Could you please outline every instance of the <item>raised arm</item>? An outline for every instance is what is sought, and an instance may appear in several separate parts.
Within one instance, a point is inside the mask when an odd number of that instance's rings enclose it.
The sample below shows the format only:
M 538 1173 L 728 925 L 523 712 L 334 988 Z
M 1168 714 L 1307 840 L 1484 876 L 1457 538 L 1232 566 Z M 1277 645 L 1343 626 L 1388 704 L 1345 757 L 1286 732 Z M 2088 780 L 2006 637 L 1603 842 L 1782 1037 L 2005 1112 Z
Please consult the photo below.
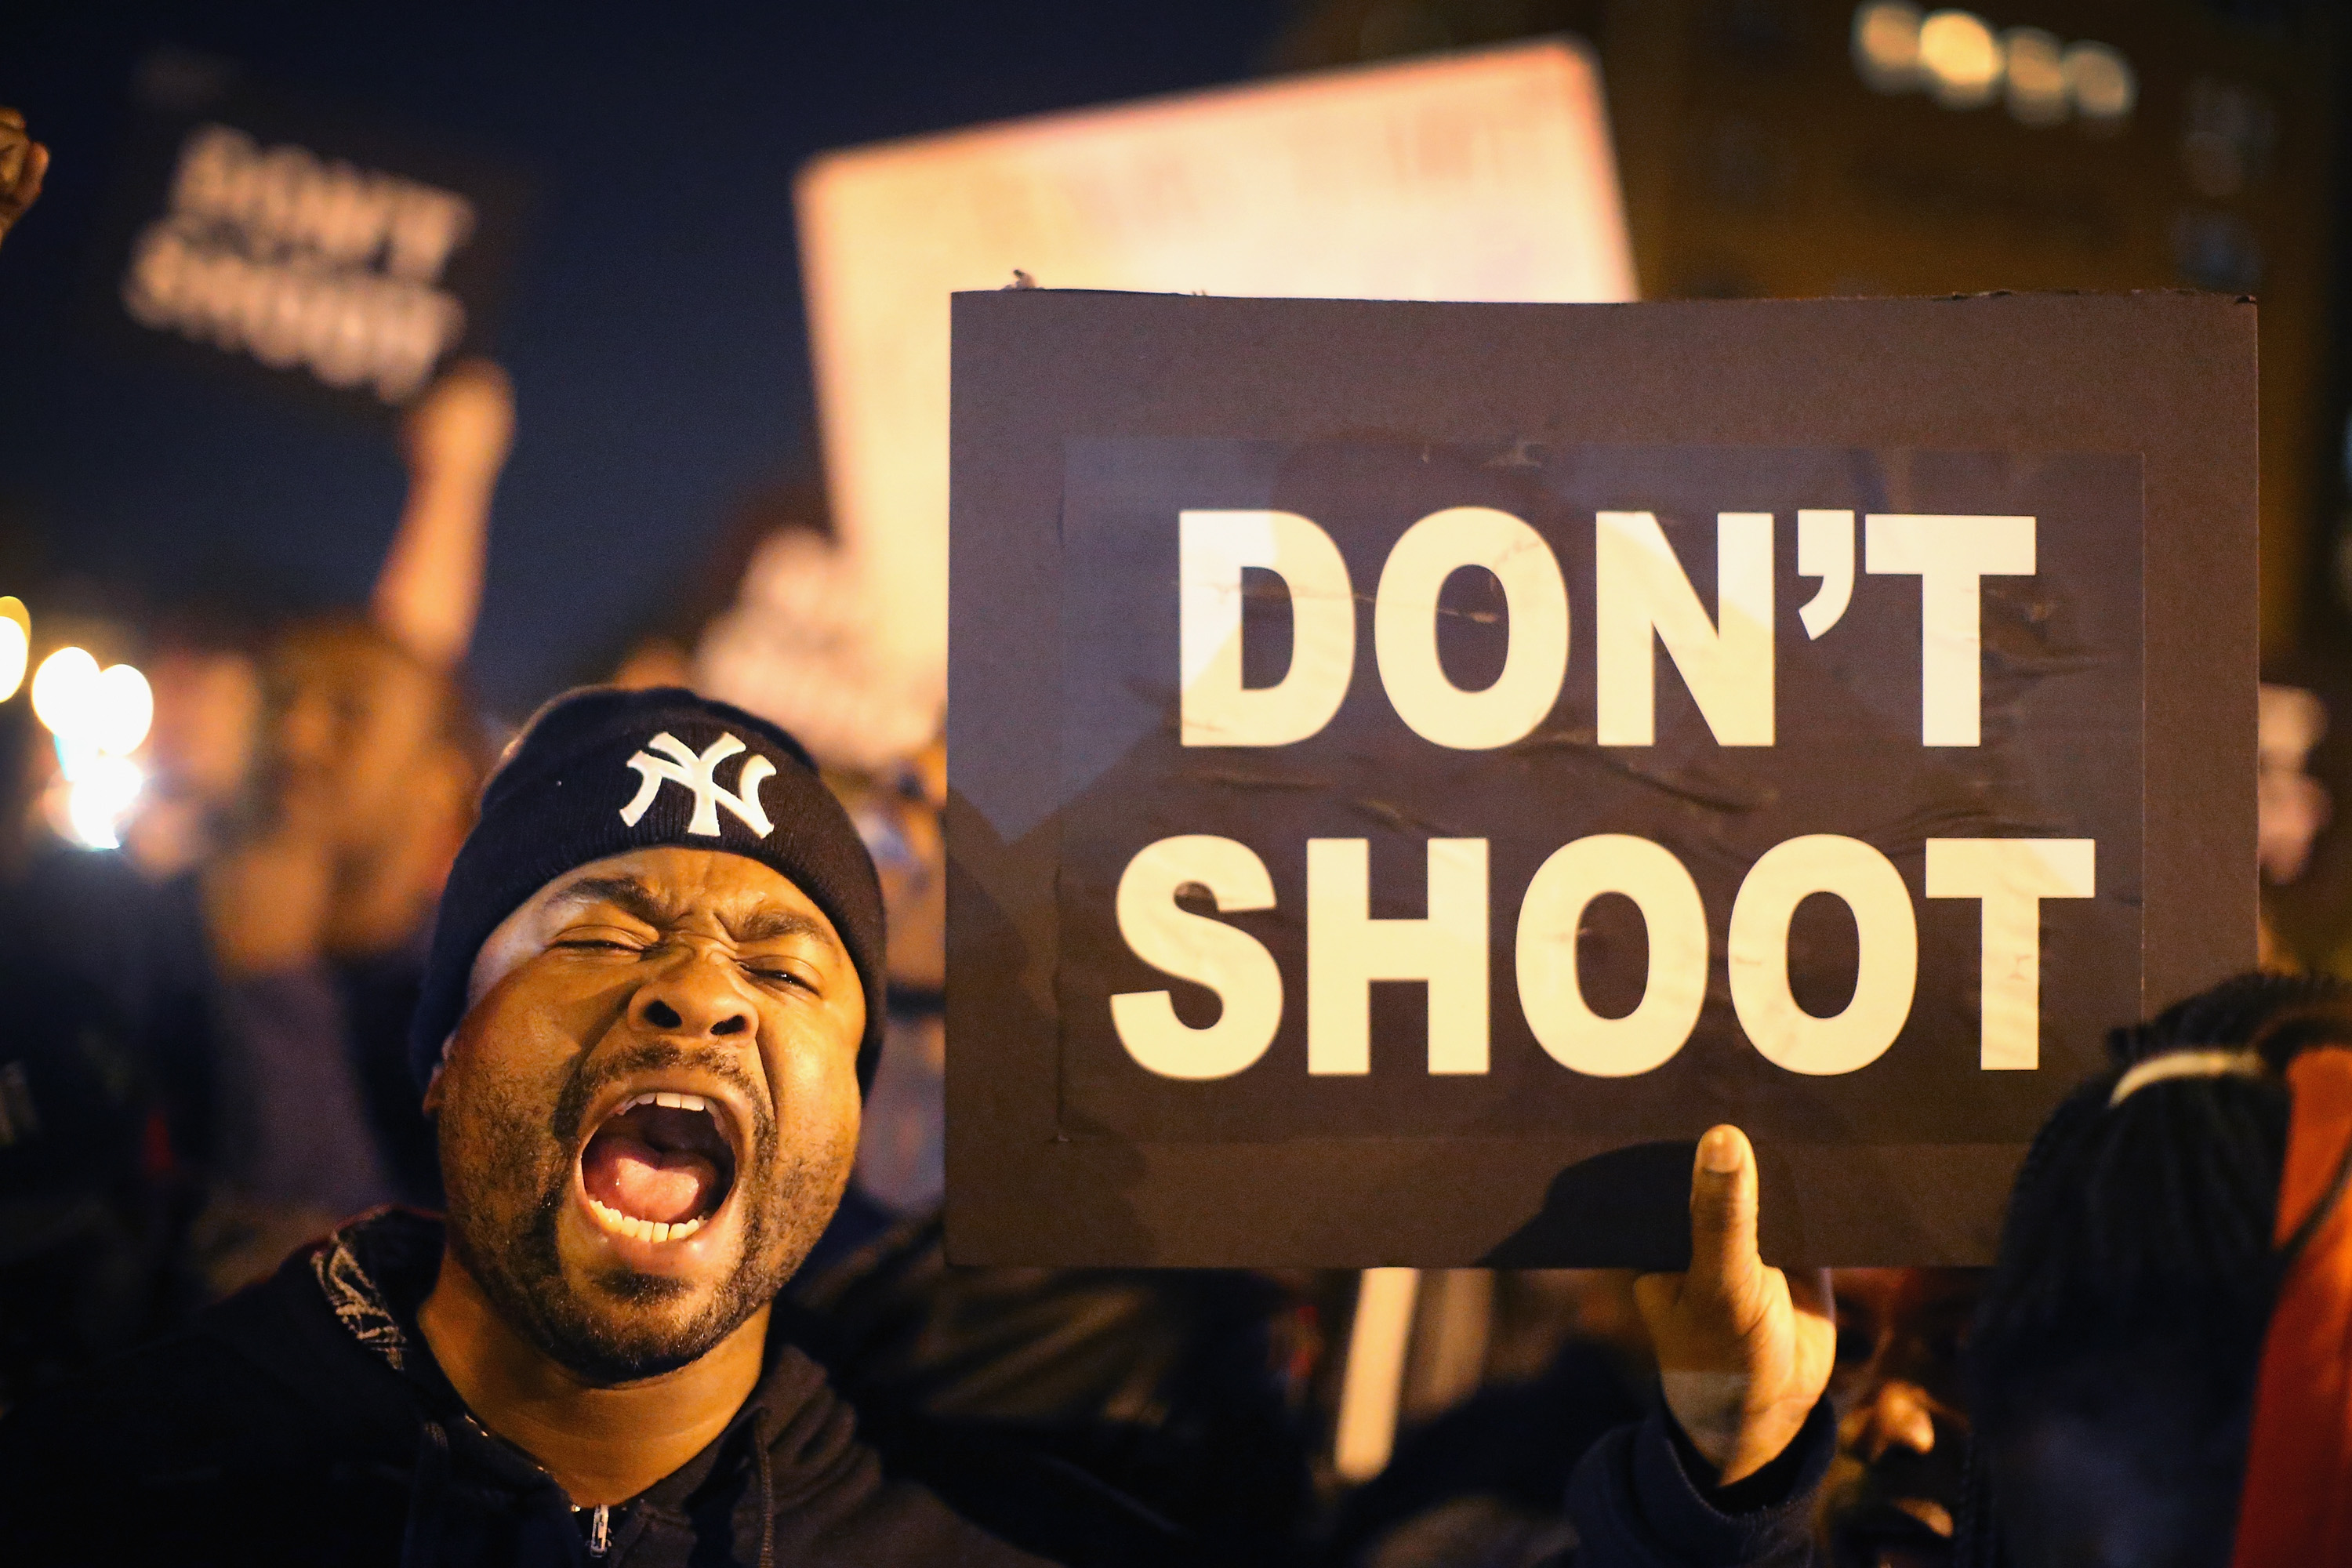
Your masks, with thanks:
M 425 395 L 408 416 L 404 435 L 411 479 L 406 506 L 374 588 L 371 608 L 377 624 L 420 658 L 442 669 L 462 661 L 470 642 L 481 599 L 491 498 L 511 443 L 514 416 L 511 385 L 502 370 L 486 360 L 460 363 Z

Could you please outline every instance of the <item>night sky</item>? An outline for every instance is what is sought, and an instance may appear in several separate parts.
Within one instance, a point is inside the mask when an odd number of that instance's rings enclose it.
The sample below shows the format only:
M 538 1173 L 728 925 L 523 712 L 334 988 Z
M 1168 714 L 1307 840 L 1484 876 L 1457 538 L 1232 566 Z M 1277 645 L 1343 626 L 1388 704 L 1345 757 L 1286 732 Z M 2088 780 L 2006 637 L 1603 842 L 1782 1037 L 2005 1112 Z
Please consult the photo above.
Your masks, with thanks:
M 77 300 L 105 260 L 95 247 L 140 58 L 160 45 L 225 57 L 258 79 L 513 164 L 532 183 L 534 204 L 496 341 L 518 387 L 519 437 L 499 498 L 472 677 L 487 706 L 514 719 L 562 685 L 592 677 L 629 636 L 675 609 L 752 493 L 814 474 L 812 400 L 789 191 L 795 166 L 827 147 L 1233 80 L 1258 69 L 1289 11 L 1277 0 L 1202 0 L 1151 7 L 1085 3 L 521 8 L 436 2 L 368 10 L 278 5 L 13 6 L 0 35 L 0 102 L 18 106 L 57 158 L 43 200 L 0 252 L 0 569 L 21 578 L 0 588 L 144 620 L 192 597 L 282 610 L 361 602 L 400 508 L 405 477 L 390 437 L 220 378 L 129 356 L 91 331 Z

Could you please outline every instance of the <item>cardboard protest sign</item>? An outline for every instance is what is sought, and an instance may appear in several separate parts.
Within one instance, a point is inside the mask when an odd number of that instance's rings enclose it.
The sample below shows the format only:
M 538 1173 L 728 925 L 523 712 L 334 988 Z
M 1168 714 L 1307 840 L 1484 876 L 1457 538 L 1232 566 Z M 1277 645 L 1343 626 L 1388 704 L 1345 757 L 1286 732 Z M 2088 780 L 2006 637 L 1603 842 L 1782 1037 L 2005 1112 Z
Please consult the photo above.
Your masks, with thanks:
M 950 296 L 954 290 L 998 287 L 1020 271 L 1045 288 L 1158 290 L 1234 295 L 1580 301 L 1632 299 L 1633 275 L 1597 64 L 1572 42 L 1555 38 L 1045 116 L 825 153 L 801 172 L 794 193 L 829 489 L 844 537 L 884 581 L 866 614 L 917 679 L 938 685 L 946 656 Z
M 1767 1256 L 1837 1264 L 1988 1262 L 2014 1164 L 2051 1106 L 2100 1061 L 2104 1031 L 2254 960 L 2253 309 L 2210 295 L 1516 307 L 1008 292 L 957 298 L 949 990 L 950 1247 L 966 1261 L 1213 1265 L 1671 1265 L 1683 1249 L 1691 1141 L 1717 1121 L 1739 1122 L 1761 1152 Z
M 138 352 L 163 356 L 378 422 L 421 391 L 455 357 L 488 350 L 492 320 L 521 218 L 525 190 L 513 174 L 422 138 L 263 88 L 222 61 L 164 52 L 144 65 L 89 309 L 108 335 Z

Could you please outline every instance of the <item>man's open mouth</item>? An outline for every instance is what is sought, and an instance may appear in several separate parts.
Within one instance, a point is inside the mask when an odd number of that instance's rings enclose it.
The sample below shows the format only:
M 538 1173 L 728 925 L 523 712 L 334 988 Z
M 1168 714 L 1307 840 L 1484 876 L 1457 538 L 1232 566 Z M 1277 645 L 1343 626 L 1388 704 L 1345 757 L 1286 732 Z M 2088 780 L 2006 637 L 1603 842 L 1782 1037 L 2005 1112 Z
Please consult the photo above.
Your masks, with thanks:
M 625 1099 L 590 1139 L 579 1160 L 582 1183 L 591 1214 L 608 1231 L 641 1241 L 677 1242 L 696 1234 L 724 1203 L 735 1177 L 736 1158 L 719 1104 L 693 1092 L 646 1091 Z

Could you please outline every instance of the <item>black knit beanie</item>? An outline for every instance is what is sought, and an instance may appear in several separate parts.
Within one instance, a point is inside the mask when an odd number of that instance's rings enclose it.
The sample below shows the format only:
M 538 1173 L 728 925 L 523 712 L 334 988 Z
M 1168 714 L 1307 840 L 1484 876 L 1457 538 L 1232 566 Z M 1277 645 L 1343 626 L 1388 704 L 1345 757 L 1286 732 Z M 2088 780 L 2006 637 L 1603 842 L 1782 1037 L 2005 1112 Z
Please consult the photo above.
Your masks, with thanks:
M 864 989 L 866 1023 L 856 1066 L 861 1090 L 871 1082 L 886 1023 L 884 911 L 876 869 L 861 838 L 802 746 L 782 729 L 740 709 L 675 688 L 635 690 L 590 687 L 558 697 L 541 709 L 510 747 L 485 787 L 478 818 L 457 855 L 444 891 L 409 1044 L 411 1066 L 421 1091 L 466 1009 L 469 977 L 478 951 L 501 921 L 550 881 L 588 862 L 638 849 L 666 846 L 721 850 L 764 863 L 787 878 L 825 914 L 845 945 Z

